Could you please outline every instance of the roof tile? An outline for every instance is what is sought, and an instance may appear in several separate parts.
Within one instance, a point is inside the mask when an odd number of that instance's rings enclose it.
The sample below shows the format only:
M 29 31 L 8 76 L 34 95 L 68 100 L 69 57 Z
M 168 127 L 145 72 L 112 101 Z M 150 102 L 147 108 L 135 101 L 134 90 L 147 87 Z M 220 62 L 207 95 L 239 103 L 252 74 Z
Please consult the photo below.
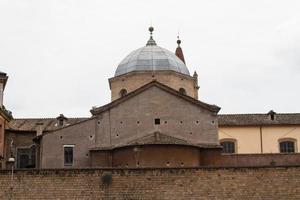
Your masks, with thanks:
M 300 113 L 278 113 L 273 115 L 274 119 L 272 121 L 271 114 L 222 114 L 218 115 L 218 120 L 219 126 L 243 126 L 264 125 L 300 125 Z

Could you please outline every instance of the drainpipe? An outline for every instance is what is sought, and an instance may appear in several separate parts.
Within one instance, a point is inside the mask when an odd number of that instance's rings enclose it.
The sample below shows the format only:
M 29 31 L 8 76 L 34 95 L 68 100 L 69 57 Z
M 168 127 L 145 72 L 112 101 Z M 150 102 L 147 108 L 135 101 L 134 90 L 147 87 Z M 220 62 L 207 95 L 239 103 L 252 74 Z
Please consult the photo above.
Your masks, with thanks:
M 261 153 L 263 153 L 263 143 L 262 130 L 262 126 L 260 126 L 260 143 L 261 149 Z
M 41 141 L 44 129 L 43 127 L 44 123 L 40 122 L 39 122 L 35 124 L 37 125 L 36 133 L 36 138 L 35 136 L 34 142 L 36 146 L 36 152 L 35 159 L 36 157 L 35 164 L 35 168 L 39 169 L 40 168 L 41 168 L 42 153 L 41 152 Z

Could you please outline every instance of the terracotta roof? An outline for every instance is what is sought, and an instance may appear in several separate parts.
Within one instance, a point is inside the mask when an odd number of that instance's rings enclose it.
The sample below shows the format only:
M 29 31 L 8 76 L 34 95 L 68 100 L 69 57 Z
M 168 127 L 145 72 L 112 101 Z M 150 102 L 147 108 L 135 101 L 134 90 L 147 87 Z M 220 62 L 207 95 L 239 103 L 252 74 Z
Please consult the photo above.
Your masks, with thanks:
M 218 122 L 219 126 L 243 126 L 266 125 L 300 125 L 300 113 L 279 113 L 274 115 L 274 120 L 272 120 L 270 114 L 222 114 L 218 115 Z M 37 131 L 38 124 L 42 124 L 42 130 L 46 131 L 50 131 L 55 130 L 61 128 L 58 124 L 58 120 L 55 118 L 23 118 L 19 119 L 12 119 L 9 123 L 7 128 L 8 130 L 23 131 Z M 76 124 L 90 118 L 68 118 L 67 122 L 67 126 Z M 164 136 L 163 139 L 167 139 Z
M 135 139 L 127 143 L 130 144 L 141 144 L 139 145 L 148 144 L 190 144 L 188 141 L 171 136 L 170 136 L 157 132 L 150 134 L 140 138 Z
M 12 112 L 6 109 L 5 106 L 2 105 L 2 108 L 0 105 L 0 115 L 3 117 L 8 121 L 10 121 L 13 117 L 12 116 Z
M 188 101 L 203 108 L 205 108 L 213 112 L 218 113 L 220 109 L 221 108 L 215 105 L 211 105 L 195 99 L 191 97 L 180 93 L 180 92 L 169 87 L 156 81 L 153 81 L 129 93 L 123 97 L 120 98 L 115 100 L 110 103 L 100 107 L 92 109 L 90 112 L 94 115 L 95 115 L 99 114 L 116 106 L 130 98 L 135 96 L 152 87 L 155 86 L 163 90 L 172 94 Z
M 267 125 L 300 125 L 300 113 L 277 113 L 277 115 L 274 111 L 273 115 L 273 119 L 272 121 L 271 113 L 267 114 L 222 114 L 218 115 L 218 122 L 219 126 L 240 126 Z
M 21 119 L 13 119 L 10 121 L 7 129 L 9 130 L 22 131 L 36 131 L 38 127 L 38 126 L 42 126 L 42 130 L 45 131 L 51 131 L 62 127 L 60 125 L 59 127 L 58 120 L 55 118 L 23 118 Z M 89 118 L 68 118 L 66 122 L 66 126 L 81 122 L 82 121 L 87 119 Z
M 111 150 L 130 146 L 134 146 L 153 145 L 174 145 L 191 146 L 199 148 L 204 148 L 202 147 L 209 148 L 219 148 L 220 146 L 221 145 L 213 144 L 198 144 L 192 143 L 182 139 L 167 135 L 157 132 L 151 134 L 132 140 L 128 143 L 111 146 L 103 147 L 95 147 L 90 149 L 91 151 L 104 150 Z

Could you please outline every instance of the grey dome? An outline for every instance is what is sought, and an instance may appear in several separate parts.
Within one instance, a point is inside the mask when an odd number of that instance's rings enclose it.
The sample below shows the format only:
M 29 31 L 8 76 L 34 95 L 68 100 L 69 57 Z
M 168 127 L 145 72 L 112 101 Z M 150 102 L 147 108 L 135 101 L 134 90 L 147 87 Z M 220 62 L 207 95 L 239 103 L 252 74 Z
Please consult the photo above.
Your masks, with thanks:
M 170 51 L 160 47 L 156 45 L 148 45 L 138 49 L 129 54 L 118 66 L 114 76 L 118 76 L 129 72 L 136 71 L 151 71 L 166 70 L 170 70 L 178 72 L 184 74 L 189 75 L 188 69 L 184 63 L 173 53 Z

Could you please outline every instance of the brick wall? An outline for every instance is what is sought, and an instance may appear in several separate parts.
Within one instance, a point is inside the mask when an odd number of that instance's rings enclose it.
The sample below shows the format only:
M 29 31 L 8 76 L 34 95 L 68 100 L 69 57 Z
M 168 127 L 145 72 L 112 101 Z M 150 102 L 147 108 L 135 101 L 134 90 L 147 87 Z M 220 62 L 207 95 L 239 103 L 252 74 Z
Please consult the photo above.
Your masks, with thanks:
M 4 156 L 5 140 L 4 142 L 5 135 L 4 126 L 5 122 L 4 118 L 0 115 L 0 169 L 1 169 L 3 164 L 4 164 L 2 159 Z
M 203 149 L 201 152 L 201 158 L 200 160 L 201 166 L 212 166 L 217 167 L 221 166 L 224 167 L 256 167 L 277 166 L 295 166 L 300 164 L 300 153 L 293 153 L 261 154 L 221 154 L 219 149 Z
M 213 168 L 169 169 L 116 169 L 112 170 L 106 169 L 57 170 L 38 170 L 16 171 L 14 178 L 14 186 L 12 190 L 10 188 L 10 171 L 0 171 L 0 199 L 9 199 L 12 193 L 12 199 L 109 199 L 121 199 L 125 200 L 150 199 L 175 199 L 244 199 L 300 199 L 300 167 L 279 167 L 275 168 Z
M 52 132 L 43 136 L 42 143 L 42 168 L 59 168 L 63 167 L 63 144 L 70 144 L 75 145 L 74 150 L 74 167 L 89 167 L 89 154 L 88 150 L 93 147 L 100 147 L 121 146 L 126 145 L 137 139 L 143 138 L 157 132 L 196 144 L 218 144 L 218 128 L 217 117 L 214 112 L 185 100 L 165 91 L 154 85 L 141 93 L 102 113 L 98 116 L 87 121 Z M 156 126 L 153 119 L 160 118 L 161 124 Z
M 198 89 L 195 88 L 196 84 L 195 80 L 193 77 L 172 71 L 167 70 L 165 71 L 162 70 L 158 71 L 138 71 L 132 72 L 116 77 L 109 79 L 111 92 L 111 100 L 114 100 L 120 97 L 120 93 L 121 89 L 126 89 L 129 93 L 154 80 L 155 80 L 174 89 L 178 91 L 180 87 L 181 88 L 185 88 L 187 95 L 192 97 L 198 99 Z

